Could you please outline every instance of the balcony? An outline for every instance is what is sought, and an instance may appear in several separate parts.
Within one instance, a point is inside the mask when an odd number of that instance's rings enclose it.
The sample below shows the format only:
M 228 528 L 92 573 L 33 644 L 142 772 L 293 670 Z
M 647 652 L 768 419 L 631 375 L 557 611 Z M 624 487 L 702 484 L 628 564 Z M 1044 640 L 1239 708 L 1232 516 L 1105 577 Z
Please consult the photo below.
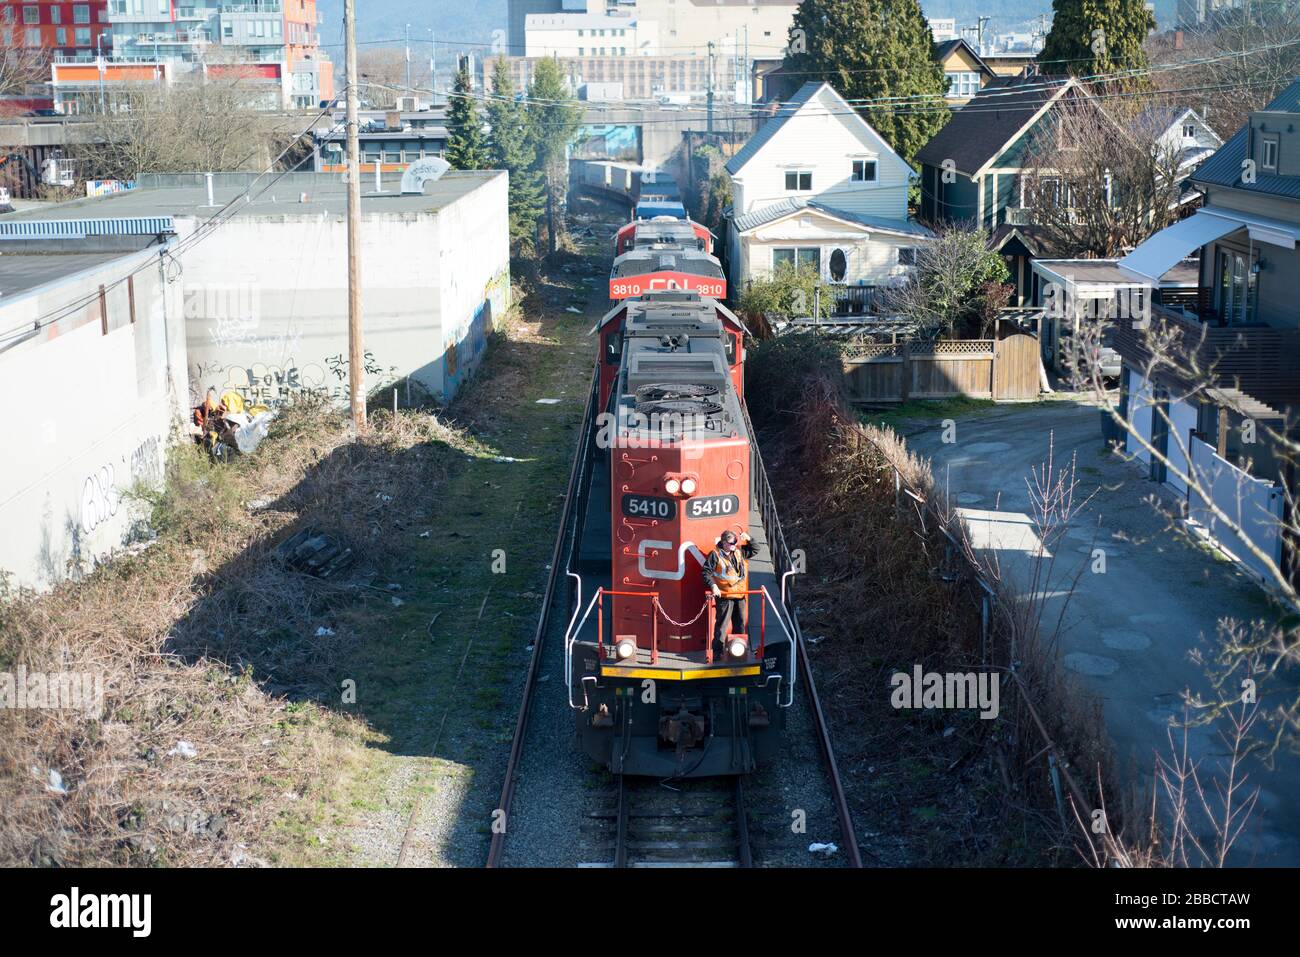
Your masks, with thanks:
M 878 312 L 883 301 L 884 290 L 876 286 L 832 286 L 832 293 L 834 298 L 829 314 L 836 316 L 868 315 Z
M 1224 325 L 1209 305 L 1212 301 L 1212 290 L 1199 289 L 1179 302 L 1152 305 L 1151 332 L 1156 338 L 1165 331 L 1177 333 L 1176 356 L 1171 357 L 1179 368 L 1169 372 L 1171 378 L 1188 385 L 1193 367 L 1216 387 L 1238 389 L 1274 407 L 1300 404 L 1300 379 L 1293 367 L 1294 357 L 1300 350 L 1300 329 L 1279 328 L 1263 323 Z M 1146 331 L 1133 328 L 1133 319 L 1122 319 L 1115 322 L 1114 346 L 1130 368 L 1146 369 L 1152 358 Z

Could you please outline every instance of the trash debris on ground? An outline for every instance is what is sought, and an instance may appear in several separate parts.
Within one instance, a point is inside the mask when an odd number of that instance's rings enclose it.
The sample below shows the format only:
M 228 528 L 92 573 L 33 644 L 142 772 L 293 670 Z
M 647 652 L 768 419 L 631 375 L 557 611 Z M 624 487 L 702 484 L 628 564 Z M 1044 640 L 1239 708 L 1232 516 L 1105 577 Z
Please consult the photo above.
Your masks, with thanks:
M 316 630 L 315 635 L 317 637 L 327 637 L 334 636 L 335 634 L 334 630 L 325 626 L 321 626 Z
M 819 854 L 828 857 L 836 853 L 838 849 L 837 845 L 833 843 L 824 843 L 814 842 L 810 844 L 808 849 L 810 853 Z
M 544 398 L 536 400 L 536 404 L 554 405 L 560 403 L 561 400 L 557 398 Z
M 64 783 L 61 775 L 56 769 L 49 769 L 46 781 L 46 790 L 61 796 L 67 796 L 69 792 Z
M 187 741 L 180 740 L 175 747 L 167 752 L 167 756 L 178 756 L 186 758 L 192 758 L 197 756 L 197 750 L 193 744 Z
M 509 456 L 492 456 L 492 461 L 499 463 L 517 463 L 524 460 Z
M 239 391 L 227 390 L 218 396 L 215 388 L 209 388 L 202 403 L 192 409 L 188 431 L 198 444 L 202 445 L 214 460 L 224 461 L 235 454 L 251 455 L 269 434 L 270 424 L 276 413 L 265 405 L 249 403 Z
M 394 607 L 399 607 L 403 605 L 404 601 L 400 598 L 394 596 L 391 598 L 391 602 Z
M 582 314 L 582 310 L 573 306 L 568 306 L 565 311 L 570 313 L 577 314 Z
M 254 513 L 268 509 L 272 505 L 272 500 L 268 498 L 258 498 L 246 502 L 246 508 L 250 513 Z
M 329 578 L 352 564 L 355 559 L 353 552 L 327 535 L 319 532 L 313 526 L 300 530 L 275 548 L 273 553 L 278 560 L 295 570 L 323 579 Z

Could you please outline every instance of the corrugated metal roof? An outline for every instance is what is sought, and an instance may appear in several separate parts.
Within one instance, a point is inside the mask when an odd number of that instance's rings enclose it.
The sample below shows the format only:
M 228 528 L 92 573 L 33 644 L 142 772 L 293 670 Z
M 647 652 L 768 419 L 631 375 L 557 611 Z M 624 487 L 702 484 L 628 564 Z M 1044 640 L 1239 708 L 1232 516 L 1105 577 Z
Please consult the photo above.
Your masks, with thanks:
M 744 146 L 726 163 L 726 170 L 734 176 L 771 139 L 791 117 L 827 84 L 823 82 L 809 81 L 804 83 L 794 96 L 783 104 L 775 115 L 764 123 L 749 139 Z
M 818 211 L 837 218 L 855 223 L 869 229 L 922 237 L 933 237 L 932 231 L 918 223 L 875 217 L 836 208 L 823 203 L 814 202 L 801 198 L 788 198 L 736 218 L 733 223 L 741 233 L 777 220 L 792 213 L 806 209 Z
M 1247 157 L 1249 125 L 1248 123 L 1222 147 L 1202 164 L 1191 178 L 1194 183 L 1230 187 L 1250 192 L 1300 199 L 1300 177 L 1279 175 L 1257 172 L 1255 181 L 1252 185 L 1240 182 L 1243 162 Z M 1297 79 L 1265 107 L 1265 111 L 1276 112 L 1300 113 L 1300 79 Z

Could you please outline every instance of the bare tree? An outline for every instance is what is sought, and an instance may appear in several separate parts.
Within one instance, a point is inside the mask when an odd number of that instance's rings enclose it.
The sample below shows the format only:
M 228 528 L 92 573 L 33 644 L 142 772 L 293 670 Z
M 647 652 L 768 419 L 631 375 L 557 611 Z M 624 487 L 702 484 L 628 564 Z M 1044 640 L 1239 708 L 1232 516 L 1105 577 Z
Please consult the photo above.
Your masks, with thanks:
M 133 179 L 142 173 L 211 172 L 265 169 L 279 152 L 301 133 L 301 119 L 277 117 L 256 108 L 265 95 L 253 84 L 238 76 L 226 79 L 179 83 L 169 87 L 151 84 L 114 92 L 114 111 L 96 116 L 90 125 L 86 145 L 79 150 L 89 178 Z
M 1023 204 L 1032 223 L 1050 248 L 1072 256 L 1112 257 L 1121 254 L 1176 219 L 1184 172 L 1181 141 L 1165 137 L 1158 110 L 1126 114 L 1091 97 L 1081 97 L 1061 103 L 1052 121 L 1030 144 L 1022 176 Z
M 362 94 L 366 102 L 374 109 L 391 109 L 396 106 L 397 100 L 407 88 L 407 63 L 404 48 L 380 48 L 363 51 L 359 57 L 359 70 L 362 83 Z M 433 86 L 428 63 L 421 60 L 413 59 L 410 68 L 410 84 L 412 91 Z
M 18 30 L 0 30 L 0 96 L 16 96 L 31 95 L 34 86 L 43 89 L 50 79 L 50 61 L 48 52 L 42 49 L 21 45 Z
M 1152 78 L 1162 89 L 1198 91 L 1193 93 L 1170 93 L 1188 105 L 1193 105 L 1225 141 L 1246 123 L 1247 115 L 1272 99 L 1300 73 L 1300 5 L 1290 0 L 1257 0 L 1241 8 L 1221 11 L 1196 28 L 1184 32 L 1183 48 L 1177 50 L 1170 35 L 1152 39 L 1152 59 L 1161 62 L 1187 62 L 1186 68 L 1161 72 Z

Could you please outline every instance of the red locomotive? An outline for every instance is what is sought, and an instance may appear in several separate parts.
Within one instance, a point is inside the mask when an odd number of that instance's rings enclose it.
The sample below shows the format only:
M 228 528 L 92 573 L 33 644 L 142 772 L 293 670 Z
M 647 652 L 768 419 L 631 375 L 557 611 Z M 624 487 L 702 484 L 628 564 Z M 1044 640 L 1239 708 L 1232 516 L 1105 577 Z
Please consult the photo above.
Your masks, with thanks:
M 744 326 L 722 303 L 697 291 L 644 292 L 621 301 L 599 322 L 599 370 L 582 450 L 583 495 L 567 570 L 576 587 L 576 601 L 565 641 L 567 687 L 583 750 L 615 773 L 680 778 L 748 773 L 775 755 L 794 690 L 795 658 L 789 618 L 755 498 L 757 460 L 743 399 Z M 716 605 L 705 578 L 705 561 L 727 531 L 753 543 L 752 556 L 731 588 L 748 606 L 746 626 L 715 635 Z M 704 250 L 677 246 L 672 256 L 698 255 L 716 263 Z M 649 253 L 664 253 L 659 241 Z

